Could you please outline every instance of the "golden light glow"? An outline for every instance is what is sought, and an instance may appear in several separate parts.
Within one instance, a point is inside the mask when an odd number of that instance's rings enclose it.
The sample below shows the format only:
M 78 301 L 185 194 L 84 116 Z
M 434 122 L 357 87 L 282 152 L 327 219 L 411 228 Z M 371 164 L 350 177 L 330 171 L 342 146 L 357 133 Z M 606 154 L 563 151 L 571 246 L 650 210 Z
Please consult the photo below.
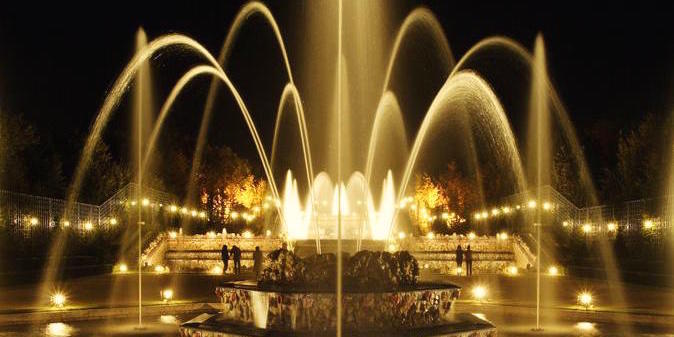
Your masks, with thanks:
M 111 218 L 109 221 L 111 225 L 117 225 L 117 223 L 118 223 L 116 218 Z
M 117 272 L 122 273 L 124 273 L 128 272 L 128 267 L 125 263 L 121 263 L 116 267 Z
M 556 276 L 559 275 L 559 271 L 557 267 L 553 265 L 548 268 L 548 275 L 552 276 Z
M 508 233 L 504 232 L 500 233 L 497 234 L 497 239 L 500 240 L 507 240 L 508 238 Z
M 529 200 L 527 204 L 527 207 L 530 208 L 536 208 L 537 204 L 538 203 L 534 200 Z
M 211 239 L 216 238 L 216 233 L 214 231 L 210 231 L 206 233 L 207 237 Z
M 611 222 L 607 224 L 607 230 L 611 232 L 616 231 L 617 227 L 617 225 L 615 223 Z
M 583 292 L 579 293 L 577 298 L 579 304 L 587 308 L 591 307 L 593 303 L 593 297 L 591 293 L 587 291 L 581 291 Z
M 32 224 L 33 226 L 37 225 L 39 223 L 38 219 L 35 217 L 31 217 L 29 221 L 31 226 Z
M 50 302 L 52 306 L 58 308 L 62 308 L 66 305 L 67 301 L 67 297 L 63 292 L 57 291 L 50 295 Z
M 582 227 L 582 231 L 585 233 L 591 233 L 592 231 L 592 225 L 590 224 L 584 224 Z
M 89 231 L 93 230 L 93 224 L 90 222 L 85 222 L 84 225 L 84 230 Z
M 169 271 L 168 267 L 165 267 L 161 265 L 156 265 L 154 268 L 155 273 L 161 274 L 166 273 Z
M 170 212 L 172 213 L 176 213 L 178 209 L 179 208 L 175 205 L 171 205 L 169 208 Z
M 62 223 L 63 227 L 70 227 L 70 222 L 68 220 L 64 220 Z
M 480 220 L 481 218 L 481 214 L 479 213 L 475 213 L 474 216 L 475 220 Z
M 238 212 L 234 211 L 232 212 L 231 213 L 231 218 L 234 220 L 238 218 L 239 214 Z
M 198 215 L 198 214 L 197 210 L 194 210 L 194 208 L 191 212 L 191 216 L 193 217 L 197 217 Z
M 146 206 L 145 207 L 149 205 L 150 203 L 149 199 L 145 198 L 143 198 L 142 201 L 142 206 Z
M 387 246 L 389 252 L 393 252 L 397 251 L 397 245 L 393 243 L 392 243 L 388 245 L 388 248 Z
M 265 233 L 267 237 L 270 237 L 272 234 L 271 230 L 266 230 L 266 233 Z
M 172 289 L 168 288 L 169 289 L 163 289 L 160 293 L 163 301 L 165 302 L 169 302 L 173 298 L 174 294 Z
M 253 237 L 253 233 L 247 230 L 242 233 L 242 237 L 243 237 L 247 239 L 249 239 Z
M 585 331 L 591 331 L 595 329 L 595 327 L 594 323 L 588 322 L 578 322 L 575 326 L 578 330 Z
M 654 227 L 654 221 L 650 219 L 647 219 L 643 221 L 643 225 L 644 229 L 650 229 Z
M 399 232 L 398 235 L 399 239 L 405 239 L 406 237 L 406 233 L 404 232 Z
M 496 208 L 494 208 L 493 210 L 492 208 L 491 214 L 495 216 L 500 214 L 500 210 Z
M 504 214 L 507 214 L 511 212 L 511 211 L 510 207 L 506 206 L 504 208 L 503 206 L 503 210 L 502 208 Z
M 543 209 L 545 210 L 549 210 L 553 207 L 552 206 L 549 202 L 544 202 L 543 205 Z
M 179 234 L 175 231 L 170 231 L 168 234 L 170 239 L 176 239 L 178 235 Z
M 188 214 L 188 209 L 186 207 L 182 207 L 180 211 L 182 214 Z
M 209 271 L 209 273 L 215 275 L 222 275 L 223 273 L 223 269 L 220 265 L 212 267 Z
M 444 220 L 450 219 L 448 218 L 450 217 L 448 212 L 444 212 L 441 214 L 441 218 Z
M 457 267 L 456 269 L 456 273 L 457 275 L 461 275 L 463 272 L 463 268 L 461 267 Z
M 509 275 L 514 276 L 518 275 L 519 270 L 518 269 L 516 266 L 512 265 L 508 267 L 507 272 Z
M 46 336 L 52 336 L 56 337 L 65 336 L 71 336 L 73 333 L 73 327 L 67 324 L 61 322 L 57 322 L 55 323 L 51 323 L 47 324 L 46 331 Z
M 485 299 L 487 295 L 487 289 L 486 287 L 481 285 L 477 285 L 472 288 L 471 292 L 474 299 L 481 301 Z
M 429 239 L 434 239 L 435 235 L 434 232 L 430 232 L 428 233 L 427 233 L 426 237 Z
M 468 232 L 468 238 L 471 240 L 475 239 L 476 235 L 474 232 L 470 232 L 469 234 Z
M 200 212 L 199 213 L 199 217 L 203 219 L 204 218 L 206 218 L 206 212 L 202 211 Z
M 562 224 L 563 227 L 568 227 L 569 223 L 568 221 L 563 221 Z

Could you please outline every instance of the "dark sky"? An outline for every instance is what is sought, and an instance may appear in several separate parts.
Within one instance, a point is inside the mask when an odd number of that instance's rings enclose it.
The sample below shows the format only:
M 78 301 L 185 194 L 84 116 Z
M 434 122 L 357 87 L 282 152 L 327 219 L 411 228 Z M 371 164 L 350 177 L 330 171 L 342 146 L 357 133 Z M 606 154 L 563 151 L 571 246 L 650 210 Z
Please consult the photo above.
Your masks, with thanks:
M 590 161 L 595 170 L 611 158 L 607 153 L 614 149 L 617 132 L 650 112 L 661 115 L 671 112 L 674 95 L 674 9 L 672 3 L 651 6 L 645 2 L 631 2 L 629 6 L 616 4 L 593 4 L 589 1 L 569 8 L 545 6 L 542 1 L 534 7 L 520 2 L 516 5 L 467 2 L 458 6 L 454 1 L 435 1 L 431 2 L 401 1 L 392 17 L 394 28 L 400 23 L 405 14 L 418 5 L 428 6 L 440 20 L 457 59 L 476 42 L 491 35 L 506 35 L 530 48 L 538 31 L 545 36 L 549 72 L 565 103 L 584 143 L 592 142 L 597 132 L 604 143 L 587 145 L 588 157 L 606 159 Z M 73 165 L 78 147 L 113 81 L 133 53 L 135 31 L 142 25 L 151 38 L 170 32 L 184 33 L 203 43 L 213 54 L 217 54 L 233 17 L 244 1 L 194 1 L 175 4 L 167 2 L 126 5 L 121 2 L 93 2 L 89 5 L 57 3 L 49 5 L 20 1 L 3 4 L 0 14 L 0 107 L 10 113 L 22 113 L 58 146 L 65 149 L 66 170 Z M 290 31 L 296 13 L 303 11 L 303 3 L 275 1 L 269 5 L 283 31 Z M 267 39 L 272 47 L 273 41 L 266 29 L 252 29 L 240 39 Z M 284 75 L 279 64 L 261 66 L 272 81 Z M 277 52 L 273 47 L 244 56 L 253 64 L 257 55 Z M 302 32 L 294 32 L 288 43 L 290 50 Z M 277 90 L 282 87 L 281 81 L 274 85 L 266 84 Z M 250 100 L 267 100 L 251 94 Z M 167 61 L 159 66 L 172 70 Z M 233 132 L 235 138 L 246 134 Z

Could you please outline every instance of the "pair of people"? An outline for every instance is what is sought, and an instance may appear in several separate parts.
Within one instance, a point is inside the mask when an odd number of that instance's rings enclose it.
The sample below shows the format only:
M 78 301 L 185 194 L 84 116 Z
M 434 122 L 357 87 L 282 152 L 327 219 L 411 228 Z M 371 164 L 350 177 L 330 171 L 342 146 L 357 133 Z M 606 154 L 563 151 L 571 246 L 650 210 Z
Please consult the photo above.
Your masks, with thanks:
M 226 272 L 228 268 L 229 257 L 231 254 L 234 262 L 234 271 L 235 275 L 240 275 L 241 271 L 241 252 L 240 248 L 235 245 L 229 251 L 227 245 L 223 245 L 221 252 L 221 256 L 224 266 L 223 270 Z M 256 246 L 253 254 L 254 270 L 257 277 L 261 273 L 263 261 L 263 256 L 259 246 Z
M 221 251 L 221 257 L 224 265 L 223 270 L 226 273 L 228 269 L 229 260 L 230 254 L 234 263 L 234 274 L 239 275 L 241 267 L 241 252 L 240 248 L 235 245 L 229 251 L 227 245 L 223 245 Z
M 457 274 L 460 275 L 462 274 L 463 262 L 465 256 L 466 266 L 466 272 L 467 276 L 472 276 L 472 261 L 473 263 L 472 253 L 470 245 L 468 245 L 466 251 L 463 251 L 461 245 L 458 245 L 456 249 Z

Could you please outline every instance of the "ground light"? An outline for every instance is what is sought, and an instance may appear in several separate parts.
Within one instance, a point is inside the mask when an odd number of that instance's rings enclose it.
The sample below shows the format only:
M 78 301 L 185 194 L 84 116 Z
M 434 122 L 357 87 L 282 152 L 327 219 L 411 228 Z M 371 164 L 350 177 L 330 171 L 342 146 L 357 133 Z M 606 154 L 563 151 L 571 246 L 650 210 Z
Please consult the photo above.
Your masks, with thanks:
M 507 273 L 511 276 L 517 276 L 519 271 L 517 267 L 517 266 L 512 265 L 507 268 Z
M 559 275 L 559 271 L 557 267 L 555 266 L 550 266 L 548 269 L 548 275 L 553 276 L 557 276 Z
M 53 293 L 52 293 L 50 297 L 50 302 L 53 308 L 62 308 L 66 305 L 67 301 L 67 297 L 63 292 L 57 291 Z
M 596 328 L 595 327 L 594 323 L 586 322 L 578 322 L 575 326 L 578 330 L 586 332 L 588 331 L 592 331 Z
M 463 272 L 463 268 L 461 267 L 457 267 L 456 270 L 456 274 L 460 276 L 460 274 L 461 276 Z
M 213 266 L 209 271 L 210 274 L 217 275 L 222 275 L 223 273 L 223 268 L 220 266 Z
M 479 301 L 483 301 L 486 298 L 487 294 L 487 290 L 486 286 L 478 285 L 473 287 L 471 291 L 473 298 Z
M 162 300 L 166 303 L 171 301 L 173 297 L 174 294 L 172 289 L 168 288 L 170 289 L 163 289 L 160 293 Z
M 583 291 L 579 293 L 577 298 L 579 305 L 583 306 L 586 310 L 590 308 L 592 306 L 593 302 L 593 297 L 591 293 L 587 291 Z
M 121 263 L 119 264 L 118 264 L 116 268 L 115 268 L 118 273 L 127 273 L 128 271 L 128 267 L 125 263 Z

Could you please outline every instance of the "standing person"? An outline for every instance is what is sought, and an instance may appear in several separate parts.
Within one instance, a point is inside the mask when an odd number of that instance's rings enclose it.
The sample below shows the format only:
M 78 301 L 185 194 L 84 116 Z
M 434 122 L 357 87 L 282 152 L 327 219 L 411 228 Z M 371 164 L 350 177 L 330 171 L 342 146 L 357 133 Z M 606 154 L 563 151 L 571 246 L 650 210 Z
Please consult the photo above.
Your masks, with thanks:
M 456 249 L 455 258 L 457 266 L 457 275 L 459 275 L 459 277 L 462 273 L 463 255 L 463 251 L 461 245 L 458 245 Z
M 467 274 L 468 276 L 472 276 L 472 261 L 473 263 L 472 253 L 470 245 L 468 245 L 465 253 L 466 265 L 467 270 Z
M 228 267 L 229 253 L 227 245 L 223 245 L 221 251 L 221 258 L 223 262 L 223 273 L 224 275 L 227 271 Z
M 254 264 L 254 270 L 257 278 L 259 277 L 262 270 L 263 256 L 259 246 L 256 246 L 255 249 L 253 256 Z
M 235 245 L 234 245 L 231 250 L 231 254 L 233 255 L 234 265 L 234 272 L 237 276 L 238 275 L 240 274 L 241 264 L 241 251 L 239 247 Z

